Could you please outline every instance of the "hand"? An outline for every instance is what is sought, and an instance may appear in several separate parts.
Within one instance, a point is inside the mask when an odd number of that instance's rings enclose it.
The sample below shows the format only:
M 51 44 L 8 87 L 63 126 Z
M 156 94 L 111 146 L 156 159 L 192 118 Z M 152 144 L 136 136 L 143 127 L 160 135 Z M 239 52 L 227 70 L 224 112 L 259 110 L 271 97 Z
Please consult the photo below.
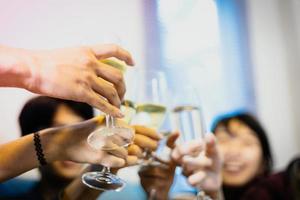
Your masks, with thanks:
M 103 63 L 99 62 L 99 60 L 111 57 L 115 57 L 126 62 L 129 65 L 133 65 L 134 63 L 129 52 L 116 45 L 108 44 L 104 45 L 100 45 L 80 47 L 60 49 L 45 51 L 26 51 L 26 56 L 32 58 L 29 63 L 30 73 L 29 78 L 25 82 L 24 88 L 32 92 L 54 97 L 87 103 L 94 107 L 98 108 L 102 111 L 115 117 L 121 117 L 123 116 L 118 108 L 124 96 L 126 89 L 122 73 L 113 67 Z
M 160 163 L 159 165 L 159 162 L 153 165 L 144 166 L 140 169 L 139 173 L 141 184 L 149 198 L 152 194 L 152 198 L 156 199 L 160 199 L 165 200 L 163 199 L 168 199 L 168 196 L 169 190 L 173 182 L 176 165 L 174 162 L 170 161 L 169 163 Z M 179 134 L 177 133 L 173 133 L 168 137 L 167 141 L 167 145 L 169 148 L 173 148 L 176 140 L 178 138 Z
M 138 160 L 139 158 L 143 158 L 143 153 L 145 149 L 153 151 L 158 147 L 158 141 L 163 137 L 160 135 L 154 130 L 150 128 L 144 126 L 136 125 L 137 126 L 132 126 L 133 129 L 135 129 L 135 138 L 132 144 L 127 148 L 128 152 L 128 154 L 125 160 L 126 160 L 126 164 L 124 166 L 117 168 L 112 168 L 111 171 L 115 174 L 117 173 L 120 168 L 131 166 L 138 164 Z M 122 121 L 122 126 L 126 125 L 124 121 Z M 119 122 L 121 121 L 120 119 Z
M 139 125 L 133 125 L 135 126 L 131 126 L 135 129 L 135 136 L 133 144 L 128 147 L 128 152 L 129 154 L 136 155 L 137 158 L 143 158 L 144 154 L 142 153 L 146 151 L 154 151 L 157 149 L 159 140 L 162 139 L 162 136 L 155 131 L 154 129 Z
M 203 190 L 208 194 L 212 194 L 214 197 L 220 189 L 222 181 L 221 175 L 222 165 L 222 160 L 220 152 L 215 139 L 214 135 L 208 134 L 205 138 L 204 143 L 200 141 L 196 140 L 190 142 L 176 147 L 172 153 L 172 159 L 177 163 L 182 166 L 183 172 L 188 178 L 188 182 L 193 186 Z M 205 145 L 205 154 L 201 153 L 204 149 Z
M 119 168 L 128 166 L 133 165 L 137 163 L 138 157 L 142 156 L 143 149 L 145 148 L 155 150 L 158 145 L 158 141 L 161 137 L 157 132 L 152 129 L 146 127 L 140 126 L 134 126 L 132 127 L 128 125 L 122 120 L 116 119 L 116 125 L 124 127 L 131 128 L 135 130 L 135 138 L 133 144 L 126 149 L 122 147 L 110 151 L 94 150 L 87 142 L 87 138 L 90 133 L 102 126 L 105 126 L 104 120 L 104 116 L 100 116 L 89 120 L 73 125 L 56 128 L 49 129 L 43 130 L 48 133 L 53 131 L 54 135 L 54 138 L 52 138 L 51 147 L 49 151 L 53 151 L 48 154 L 54 155 L 60 159 L 58 160 L 70 160 L 76 162 L 95 164 L 100 164 L 108 167 Z
M 52 137 L 50 141 L 41 145 L 47 149 L 47 151 L 45 155 L 47 160 L 48 155 L 53 157 L 49 160 L 70 160 L 75 162 L 95 164 L 100 164 L 109 167 L 123 167 L 125 164 L 127 159 L 128 153 L 126 149 L 122 147 L 119 147 L 113 150 L 108 151 L 96 150 L 91 147 L 87 142 L 87 138 L 90 133 L 102 126 L 105 126 L 104 116 L 100 116 L 89 120 L 79 123 L 72 125 L 55 128 L 47 129 L 41 131 L 41 134 L 45 133 L 46 134 L 52 133 Z M 116 124 L 122 126 L 126 126 L 122 120 L 116 120 Z

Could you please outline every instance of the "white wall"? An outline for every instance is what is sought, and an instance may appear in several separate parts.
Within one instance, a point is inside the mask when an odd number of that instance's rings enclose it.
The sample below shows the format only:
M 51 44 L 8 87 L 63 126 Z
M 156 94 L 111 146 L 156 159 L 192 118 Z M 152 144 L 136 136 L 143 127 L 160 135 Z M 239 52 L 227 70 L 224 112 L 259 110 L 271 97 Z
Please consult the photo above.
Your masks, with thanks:
M 284 167 L 295 155 L 300 153 L 300 108 L 299 104 L 300 96 L 300 78 L 299 80 L 300 72 L 300 47 L 300 19 L 299 15 L 300 11 L 300 5 L 299 1 L 293 0 L 252 0 L 247 1 L 249 14 L 248 18 L 250 34 L 250 44 L 254 69 L 254 74 L 255 92 L 257 103 L 257 108 L 258 114 L 268 131 L 275 157 L 276 165 L 277 169 Z
M 144 57 L 143 35 L 143 22 L 142 3 L 138 0 L 131 1 L 109 0 L 111 1 L 99 0 L 71 1 L 72 0 L 46 0 L 42 1 L 36 0 L 28 0 L 24 1 L 12 0 L 8 1 L 4 0 L 0 0 L 0 44 L 18 47 L 34 49 L 47 49 L 86 44 L 95 44 L 104 41 L 108 41 L 119 42 L 130 50 L 134 56 L 138 67 L 143 66 Z M 17 137 L 19 133 L 19 129 L 16 122 L 18 113 L 23 104 L 32 94 L 22 90 L 10 89 L 0 89 L 0 143 L 10 140 Z
M 14 0 L 0 0 L 0 44 L 18 47 L 34 49 L 47 49 L 86 44 L 94 44 L 104 42 L 117 42 L 131 51 L 134 56 L 138 68 L 144 67 L 144 38 L 143 8 L 142 1 L 136 0 L 127 1 L 117 0 L 87 0 L 83 1 L 61 0 L 28 0 L 24 1 Z M 0 88 L 0 143 L 19 137 L 19 128 L 17 122 L 17 118 L 21 108 L 26 100 L 34 94 L 18 89 L 6 89 Z

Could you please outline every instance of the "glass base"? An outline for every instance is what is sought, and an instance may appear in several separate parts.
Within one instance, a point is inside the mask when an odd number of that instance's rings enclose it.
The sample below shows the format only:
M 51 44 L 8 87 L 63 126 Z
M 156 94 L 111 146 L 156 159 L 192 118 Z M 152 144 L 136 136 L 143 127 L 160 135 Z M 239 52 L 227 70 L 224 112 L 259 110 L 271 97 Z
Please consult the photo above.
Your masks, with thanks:
M 82 177 L 82 182 L 89 187 L 97 190 L 101 190 L 105 191 L 108 190 L 121 191 L 124 187 L 126 184 L 126 182 L 115 175 L 108 172 L 87 172 L 89 173 L 85 173 Z

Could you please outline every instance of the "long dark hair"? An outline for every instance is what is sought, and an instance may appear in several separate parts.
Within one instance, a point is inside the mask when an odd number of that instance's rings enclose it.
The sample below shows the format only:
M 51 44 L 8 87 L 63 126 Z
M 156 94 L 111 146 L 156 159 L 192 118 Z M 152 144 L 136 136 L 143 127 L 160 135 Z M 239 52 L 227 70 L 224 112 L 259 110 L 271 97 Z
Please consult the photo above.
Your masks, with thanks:
M 235 113 L 231 113 L 217 117 L 213 124 L 212 128 L 212 132 L 215 133 L 217 127 L 221 125 L 225 126 L 227 129 L 230 120 L 235 119 L 241 122 L 249 127 L 254 133 L 259 140 L 262 148 L 263 154 L 264 175 L 265 175 L 269 174 L 272 170 L 273 164 L 273 159 L 270 146 L 269 143 L 266 132 L 265 131 L 262 126 L 255 117 L 248 113 L 244 112 L 233 112 Z
M 81 117 L 86 120 L 92 118 L 94 115 L 93 108 L 87 104 L 83 103 L 66 100 L 43 96 L 39 96 L 31 99 L 24 105 L 19 116 L 19 123 L 21 130 L 23 136 L 28 134 L 33 133 L 42 129 L 48 128 L 53 126 L 53 119 L 55 114 L 57 110 L 60 105 L 65 105 Z

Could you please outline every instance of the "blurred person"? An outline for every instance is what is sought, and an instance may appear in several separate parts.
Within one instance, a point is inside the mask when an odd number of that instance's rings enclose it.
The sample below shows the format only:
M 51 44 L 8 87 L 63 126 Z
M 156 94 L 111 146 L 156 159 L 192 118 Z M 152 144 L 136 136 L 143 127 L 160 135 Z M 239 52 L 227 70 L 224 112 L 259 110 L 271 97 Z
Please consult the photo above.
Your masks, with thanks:
M 256 184 L 260 179 L 269 175 L 272 171 L 273 161 L 270 147 L 267 135 L 260 123 L 252 116 L 246 113 L 235 113 L 219 117 L 221 118 L 217 119 L 212 129 L 217 139 L 221 154 L 224 159 L 224 164 L 222 169 L 223 191 L 225 199 L 240 199 L 243 195 L 251 186 Z
M 19 123 L 22 136 L 47 128 L 63 126 L 84 121 L 93 118 L 94 116 L 93 108 L 87 104 L 83 103 L 73 102 L 73 101 L 57 99 L 43 96 L 39 96 L 28 101 L 21 110 L 19 117 Z M 80 174 L 83 169 L 83 164 L 67 161 L 56 161 L 54 162 L 39 168 L 41 179 L 27 194 L 22 194 L 18 197 L 13 198 L 26 199 L 55 199 L 60 191 L 65 187 L 75 178 Z
M 20 49 L 0 45 L 0 87 L 13 87 L 22 88 L 35 93 L 65 99 L 88 103 L 93 106 L 115 117 L 124 117 L 118 108 L 125 93 L 125 86 L 123 77 L 121 72 L 108 65 L 97 61 L 106 58 L 115 57 L 126 62 L 129 65 L 134 65 L 133 60 L 129 52 L 116 45 L 99 45 L 40 51 Z M 98 161 L 112 165 L 120 166 L 125 161 L 117 160 L 104 152 L 97 155 L 94 151 L 94 157 L 84 158 L 82 154 L 76 155 L 74 151 L 76 144 L 79 151 L 82 148 L 88 151 L 87 146 L 80 143 L 87 132 L 94 128 L 102 122 L 102 118 L 97 118 L 78 124 L 69 127 L 45 130 L 38 133 L 29 135 L 5 144 L 0 144 L 0 181 L 6 180 L 38 166 L 40 164 L 44 164 L 38 162 L 34 158 L 35 151 L 33 146 L 37 141 L 36 145 L 46 147 L 42 153 L 46 153 L 50 162 L 64 158 L 79 162 L 89 162 L 94 163 Z M 64 139 L 66 147 L 71 153 L 63 154 L 60 147 L 54 141 L 58 138 Z M 80 131 L 82 132 L 73 137 L 68 144 L 66 135 Z M 32 159 L 24 160 L 25 154 Z M 20 160 L 23 161 L 23 165 L 16 165 Z M 119 149 L 124 154 L 126 149 Z M 85 131 L 80 130 L 85 127 Z
M 174 162 L 181 166 L 183 170 L 183 174 L 187 176 L 187 180 L 189 184 L 197 188 L 202 189 L 211 196 L 218 199 L 219 195 L 221 184 L 225 199 L 240 199 L 250 187 L 256 184 L 261 178 L 265 177 L 271 172 L 272 166 L 272 158 L 270 149 L 266 134 L 261 126 L 255 118 L 248 114 L 244 113 L 238 113 L 221 117 L 214 123 L 213 130 L 216 136 L 206 135 L 206 156 L 200 153 L 203 148 L 203 144 L 199 141 L 195 140 L 187 144 L 177 146 L 172 152 L 172 158 Z M 215 141 L 215 136 L 218 141 L 218 146 Z M 170 179 L 166 175 L 165 179 Z
M 41 96 L 32 99 L 26 103 L 20 114 L 19 119 L 22 135 L 26 135 L 31 132 L 35 132 L 50 127 L 60 127 L 66 132 L 70 132 L 68 124 L 78 123 L 79 122 L 93 117 L 93 108 L 87 104 L 64 100 Z M 68 161 L 57 161 L 40 168 L 41 176 L 41 181 L 27 194 L 20 199 L 53 199 L 53 197 L 57 196 L 58 191 L 60 190 L 70 183 L 73 179 L 79 175 L 82 170 L 82 164 L 79 164 Z M 156 148 L 159 137 L 154 131 L 151 131 L 145 127 L 133 127 L 136 132 L 134 143 L 128 148 L 128 153 L 120 152 L 116 151 L 117 155 L 122 158 L 124 164 L 110 164 L 109 159 L 104 161 L 99 160 L 93 161 L 95 165 L 103 162 L 107 165 L 118 167 L 124 166 L 126 160 L 126 166 L 133 164 L 137 161 L 137 157 L 142 155 L 143 147 L 152 150 Z M 86 146 L 87 144 L 86 140 L 88 135 L 97 127 L 96 124 L 88 123 L 90 121 L 84 121 L 81 125 L 73 137 L 71 134 L 68 139 L 72 144 L 72 139 L 82 132 L 86 132 L 81 142 Z M 86 157 L 92 158 L 96 152 L 91 151 L 91 148 L 86 147 L 90 151 L 73 148 L 74 153 Z M 76 184 L 76 187 L 70 190 L 71 191 L 77 190 L 84 187 L 84 186 Z M 114 157 L 113 151 L 112 154 L 107 155 L 109 158 Z M 68 150 L 67 146 L 61 146 L 64 150 Z M 80 184 L 82 179 L 79 176 Z M 85 124 L 91 125 L 86 127 Z M 102 116 L 101 124 L 102 124 L 103 118 Z M 99 192 L 95 194 L 98 196 Z M 96 120 L 94 118 L 90 120 Z M 121 123 L 118 120 L 117 123 Z
M 255 199 L 270 200 L 278 199 L 279 200 L 287 200 L 300 199 L 300 156 L 296 157 L 288 166 L 286 170 L 269 175 L 271 160 L 265 159 L 269 164 L 264 163 L 264 170 L 258 172 L 257 177 L 253 176 L 254 173 L 249 173 L 250 168 L 247 173 L 237 166 L 229 168 L 236 173 L 231 176 L 224 173 L 226 161 L 225 161 L 222 168 L 222 154 L 225 160 L 228 155 L 223 152 L 226 147 L 222 146 L 222 137 L 218 145 L 212 135 L 207 137 L 204 143 L 198 142 L 202 149 L 206 143 L 206 156 L 194 156 L 194 150 L 191 144 L 185 144 L 185 146 L 177 146 L 172 155 L 173 159 L 179 161 L 183 167 L 183 171 L 188 177 L 189 182 L 199 189 L 202 189 L 207 194 L 214 199 L 232 199 L 251 200 Z M 221 123 L 229 123 L 228 119 L 234 119 L 237 115 L 241 121 L 248 121 L 249 126 L 254 127 L 256 123 L 250 115 L 240 114 L 233 116 L 224 118 L 216 123 L 215 130 L 217 135 L 217 129 L 219 125 L 225 125 Z M 245 162 L 245 159 L 240 158 L 239 162 Z M 251 143 L 251 139 L 249 137 L 247 142 Z M 242 152 L 244 151 L 240 146 L 239 150 Z M 237 178 L 232 176 L 236 174 Z M 226 182 L 229 178 L 232 180 Z M 224 186 L 225 182 L 228 184 Z M 254 155 L 256 150 L 254 149 Z

